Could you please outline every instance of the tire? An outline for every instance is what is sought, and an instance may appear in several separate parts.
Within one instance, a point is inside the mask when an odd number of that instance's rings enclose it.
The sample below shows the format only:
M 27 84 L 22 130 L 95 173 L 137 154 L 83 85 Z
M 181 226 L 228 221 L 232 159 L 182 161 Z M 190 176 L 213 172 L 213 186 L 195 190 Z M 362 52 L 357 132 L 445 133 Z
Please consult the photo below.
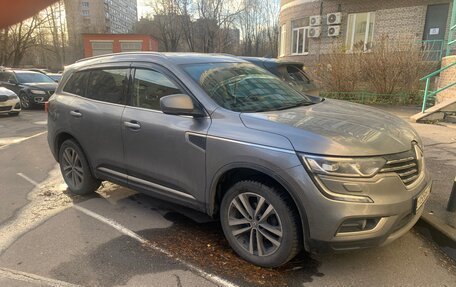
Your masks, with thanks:
M 292 207 L 293 205 L 290 198 L 280 189 L 255 181 L 240 181 L 232 186 L 223 197 L 220 209 L 220 219 L 224 234 L 230 245 L 238 255 L 247 261 L 262 267 L 277 267 L 286 263 L 298 254 L 301 249 L 301 239 L 298 216 Z M 245 208 L 245 203 L 251 207 L 249 209 Z M 243 212 L 239 211 L 243 208 Z M 257 208 L 259 204 L 261 207 Z
M 25 110 L 28 110 L 32 108 L 32 104 L 28 96 L 23 92 L 22 91 L 19 95 L 20 100 L 21 108 Z
M 10 111 L 9 116 L 18 116 L 20 112 L 11 112 Z
M 93 177 L 88 162 L 84 153 L 78 144 L 73 140 L 66 140 L 61 146 L 59 150 L 59 162 L 62 175 L 69 189 L 73 194 L 80 195 L 85 195 L 93 193 L 99 188 L 101 181 Z

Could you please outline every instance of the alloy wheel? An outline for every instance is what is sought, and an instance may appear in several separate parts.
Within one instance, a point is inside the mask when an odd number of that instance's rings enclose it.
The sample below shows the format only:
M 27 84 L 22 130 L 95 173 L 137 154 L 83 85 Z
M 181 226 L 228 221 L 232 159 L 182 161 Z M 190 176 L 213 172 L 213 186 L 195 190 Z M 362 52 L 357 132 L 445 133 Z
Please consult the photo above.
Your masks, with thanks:
M 241 193 L 234 198 L 231 202 L 228 211 L 228 222 L 233 236 L 241 247 L 252 255 L 261 256 L 269 256 L 278 250 L 281 244 L 283 233 L 282 224 L 279 216 L 274 207 L 263 197 L 254 193 Z
M 26 95 L 21 95 L 20 99 L 21 107 L 24 109 L 28 109 L 30 106 L 30 101 Z
M 77 152 L 71 147 L 66 147 L 63 153 L 63 157 L 62 168 L 63 174 L 67 182 L 71 184 L 76 189 L 80 188 L 83 182 L 84 174 L 83 170 L 82 163 Z

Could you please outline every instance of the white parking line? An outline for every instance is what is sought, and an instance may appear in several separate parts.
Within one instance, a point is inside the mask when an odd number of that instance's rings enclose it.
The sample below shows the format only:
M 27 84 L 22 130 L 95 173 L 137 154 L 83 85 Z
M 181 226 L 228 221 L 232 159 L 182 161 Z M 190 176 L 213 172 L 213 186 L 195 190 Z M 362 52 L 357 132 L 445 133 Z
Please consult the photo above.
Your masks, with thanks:
M 105 217 L 85 208 L 80 206 L 75 205 L 72 207 L 93 218 L 114 228 L 120 232 L 134 239 L 150 248 L 163 254 L 173 259 L 182 264 L 192 271 L 196 273 L 200 276 L 214 283 L 219 286 L 228 287 L 239 287 L 239 286 L 220 277 L 216 275 L 207 272 L 199 268 L 194 265 L 174 256 L 170 251 L 161 248 L 139 235 L 133 231 L 123 226 L 119 223 L 111 219 Z
M 5 278 L 31 283 L 35 283 L 40 286 L 63 287 L 82 287 L 81 285 L 77 285 L 62 281 L 44 277 L 38 275 L 10 269 L 0 267 L 0 278 Z
M 12 145 L 20 143 L 24 141 L 26 141 L 42 135 L 47 133 L 47 131 L 45 131 L 28 137 L 22 138 L 19 139 L 11 143 L 1 146 L 0 145 L 0 150 L 4 149 Z
M 17 173 L 17 175 L 21 177 L 36 187 L 39 185 L 37 182 L 23 174 L 24 173 Z

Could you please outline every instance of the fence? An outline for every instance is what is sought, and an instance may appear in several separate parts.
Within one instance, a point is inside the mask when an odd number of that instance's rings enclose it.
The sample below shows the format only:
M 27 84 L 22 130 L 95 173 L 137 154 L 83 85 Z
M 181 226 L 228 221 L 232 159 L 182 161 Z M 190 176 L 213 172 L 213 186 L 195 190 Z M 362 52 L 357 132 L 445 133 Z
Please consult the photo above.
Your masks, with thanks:
M 321 92 L 320 96 L 327 98 L 337 99 L 344 100 L 357 103 L 366 104 L 380 104 L 401 105 L 405 105 L 420 104 L 423 96 L 423 92 L 421 91 L 416 94 L 401 93 L 393 94 L 380 94 L 368 92 L 360 91 L 362 92 Z

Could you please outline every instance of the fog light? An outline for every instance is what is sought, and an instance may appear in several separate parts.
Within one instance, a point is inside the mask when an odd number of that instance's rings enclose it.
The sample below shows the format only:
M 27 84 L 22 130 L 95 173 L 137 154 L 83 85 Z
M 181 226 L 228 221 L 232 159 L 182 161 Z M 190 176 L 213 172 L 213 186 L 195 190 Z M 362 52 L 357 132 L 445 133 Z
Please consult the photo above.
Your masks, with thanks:
M 369 231 L 375 228 L 380 220 L 380 218 L 356 218 L 352 219 L 349 219 L 344 221 L 339 228 L 337 234 L 344 233 L 361 232 L 365 231 Z

